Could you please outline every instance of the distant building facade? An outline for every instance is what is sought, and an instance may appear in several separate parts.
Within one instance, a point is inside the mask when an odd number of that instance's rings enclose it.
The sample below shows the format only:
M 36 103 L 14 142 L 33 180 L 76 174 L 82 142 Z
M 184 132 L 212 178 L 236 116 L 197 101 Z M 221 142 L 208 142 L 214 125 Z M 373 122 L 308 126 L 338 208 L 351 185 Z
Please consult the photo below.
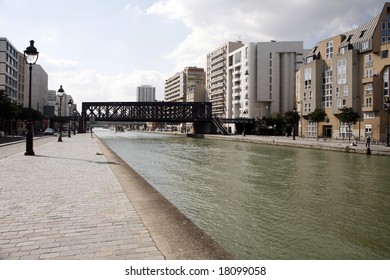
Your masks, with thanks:
M 19 60 L 20 59 L 18 51 L 7 38 L 0 37 L 0 89 L 4 91 L 7 96 L 12 100 L 19 103 L 23 103 L 23 99 L 22 99 L 18 90 L 19 69 L 18 65 L 20 65 Z
M 386 103 L 389 99 L 390 65 L 390 3 L 385 3 L 382 12 L 368 22 L 355 29 L 321 41 L 314 46 L 305 57 L 304 62 L 297 74 L 298 83 L 297 90 L 298 110 L 302 117 L 301 122 L 300 132 L 303 137 L 330 137 L 340 139 L 350 138 L 360 140 L 368 136 L 374 141 L 385 141 L 388 123 L 389 111 L 385 111 Z M 361 116 L 359 120 L 350 131 L 347 124 L 339 121 L 340 108 L 350 107 Z M 312 123 L 307 116 L 317 108 L 323 108 L 328 116 L 322 123 Z
M 139 102 L 152 102 L 156 101 L 155 94 L 156 96 L 155 90 L 156 92 L 155 87 L 153 87 L 150 85 L 144 85 L 137 87 L 137 94 L 136 101 Z
M 42 67 L 38 64 L 33 66 L 32 76 L 32 80 L 31 87 L 32 85 L 31 108 L 43 113 L 43 106 L 48 104 L 48 75 Z M 24 107 L 28 107 L 29 87 L 28 82 L 24 89 Z M 25 77 L 29 77 L 29 67 L 25 67 Z
M 165 81 L 164 90 L 164 100 L 168 102 L 203 102 L 206 100 L 205 77 L 205 73 L 203 68 L 193 67 L 187 67 L 182 71 L 177 73 L 173 76 L 169 78 Z

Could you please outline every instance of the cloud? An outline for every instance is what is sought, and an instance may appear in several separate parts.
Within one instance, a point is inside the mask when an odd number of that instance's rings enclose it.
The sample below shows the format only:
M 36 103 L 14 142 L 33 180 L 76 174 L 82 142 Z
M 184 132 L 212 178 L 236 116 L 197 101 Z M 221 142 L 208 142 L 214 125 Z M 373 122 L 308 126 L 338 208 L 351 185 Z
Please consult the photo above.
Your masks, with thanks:
M 377 0 L 330 0 L 326 2 L 318 0 L 243 0 L 239 1 L 233 0 L 161 0 L 148 8 L 146 14 L 158 16 L 165 20 L 182 22 L 191 31 L 185 39 L 178 46 L 164 57 L 175 62 L 175 70 L 181 70 L 186 66 L 195 64 L 205 64 L 206 54 L 228 41 L 236 41 L 240 39 L 245 43 L 250 42 L 275 40 L 280 41 L 304 41 L 305 47 L 310 48 L 319 41 L 339 33 L 347 31 L 364 23 L 380 12 L 384 4 Z
M 125 4 L 124 11 L 126 12 L 130 11 L 132 14 L 137 15 L 144 15 L 145 13 L 139 5 L 137 5 L 127 4 L 126 6 Z
M 135 70 L 129 73 L 109 74 L 104 74 L 94 70 L 77 67 L 74 69 L 68 68 L 63 69 L 62 71 L 53 71 L 49 78 L 50 80 L 50 89 L 57 90 L 62 84 L 66 92 L 66 93 L 71 95 L 81 110 L 81 102 L 104 101 L 136 101 L 136 87 L 144 84 L 149 84 L 153 86 L 157 84 L 160 85 L 162 80 L 166 79 L 166 75 L 155 71 L 145 71 Z M 156 86 L 156 91 L 158 94 L 157 99 L 162 100 L 163 98 L 163 87 Z

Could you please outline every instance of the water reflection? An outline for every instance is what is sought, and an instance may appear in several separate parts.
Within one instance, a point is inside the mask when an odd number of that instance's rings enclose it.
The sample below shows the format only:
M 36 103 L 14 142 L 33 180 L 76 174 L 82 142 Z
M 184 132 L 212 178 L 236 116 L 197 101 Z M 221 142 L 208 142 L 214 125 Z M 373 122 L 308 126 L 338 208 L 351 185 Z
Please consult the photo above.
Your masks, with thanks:
M 142 133 L 129 132 L 117 134 L 105 131 L 98 134 L 111 148 L 184 213 L 209 234 L 237 258 L 245 259 L 390 259 L 390 219 L 389 158 L 273 146 L 204 139 L 194 139 Z

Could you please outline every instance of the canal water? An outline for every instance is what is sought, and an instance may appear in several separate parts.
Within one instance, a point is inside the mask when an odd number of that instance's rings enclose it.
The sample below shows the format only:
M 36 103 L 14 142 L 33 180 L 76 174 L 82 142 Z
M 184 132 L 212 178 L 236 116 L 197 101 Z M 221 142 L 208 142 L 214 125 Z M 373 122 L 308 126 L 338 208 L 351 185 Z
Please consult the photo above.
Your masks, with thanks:
M 197 139 L 149 133 L 132 132 L 116 133 L 110 130 L 96 130 L 95 133 L 116 153 L 196 224 L 211 236 L 237 259 L 390 259 L 390 158 L 386 157 L 284 147 L 209 139 Z

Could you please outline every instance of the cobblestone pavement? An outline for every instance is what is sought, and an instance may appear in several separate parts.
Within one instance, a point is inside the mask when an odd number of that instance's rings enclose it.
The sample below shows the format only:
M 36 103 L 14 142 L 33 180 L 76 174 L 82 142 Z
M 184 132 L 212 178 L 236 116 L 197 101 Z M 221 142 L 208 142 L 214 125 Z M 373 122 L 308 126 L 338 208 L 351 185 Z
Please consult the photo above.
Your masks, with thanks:
M 0 160 L 0 259 L 89 259 L 164 259 L 162 253 L 158 250 L 147 229 L 125 194 L 94 139 L 88 134 L 79 134 L 70 138 L 63 137 L 63 142 L 54 141 L 34 148 L 36 156 L 24 156 L 24 153 L 19 153 Z

